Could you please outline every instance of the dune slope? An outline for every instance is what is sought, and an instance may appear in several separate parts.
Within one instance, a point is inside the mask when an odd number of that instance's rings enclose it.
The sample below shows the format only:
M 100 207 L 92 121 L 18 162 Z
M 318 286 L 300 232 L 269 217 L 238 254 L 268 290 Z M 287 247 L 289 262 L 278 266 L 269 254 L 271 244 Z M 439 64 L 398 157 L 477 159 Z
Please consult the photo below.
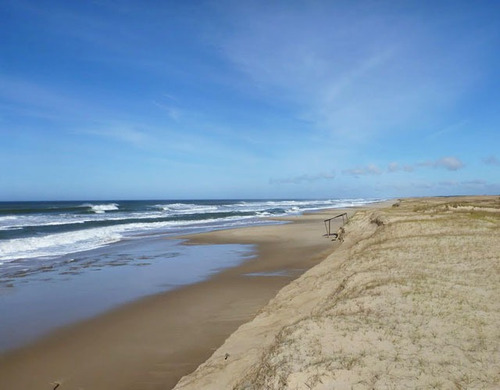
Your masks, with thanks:
M 379 388 L 494 389 L 500 382 L 500 209 L 500 197 L 460 197 L 447 198 L 408 199 L 396 202 L 392 207 L 359 211 L 347 224 L 345 242 L 324 261 L 281 290 L 275 298 L 250 322 L 240 327 L 212 356 L 193 373 L 181 379 L 174 389 L 236 389 L 240 390 L 275 389 L 375 389 Z

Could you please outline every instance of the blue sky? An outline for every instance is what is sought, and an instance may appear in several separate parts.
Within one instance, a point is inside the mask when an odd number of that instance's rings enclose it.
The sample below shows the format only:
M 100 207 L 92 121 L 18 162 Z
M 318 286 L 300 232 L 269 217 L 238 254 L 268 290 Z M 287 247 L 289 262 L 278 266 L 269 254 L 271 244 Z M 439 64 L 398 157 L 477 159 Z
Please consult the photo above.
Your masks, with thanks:
M 100 0 L 88 1 L 0 0 L 0 200 L 101 199 L 401 197 L 408 196 L 500 193 L 500 1 L 134 1 Z

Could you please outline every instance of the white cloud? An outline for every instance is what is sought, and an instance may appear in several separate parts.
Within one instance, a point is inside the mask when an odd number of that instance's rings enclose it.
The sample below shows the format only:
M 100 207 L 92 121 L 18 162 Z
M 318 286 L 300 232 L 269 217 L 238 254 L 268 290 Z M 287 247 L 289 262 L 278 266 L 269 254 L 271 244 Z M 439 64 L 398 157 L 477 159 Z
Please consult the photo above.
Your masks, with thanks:
M 439 159 L 435 161 L 428 160 L 417 164 L 418 166 L 438 168 L 444 168 L 451 171 L 456 171 L 463 168 L 465 166 L 459 158 L 451 156 L 447 156 Z
M 443 167 L 448 170 L 455 171 L 461 169 L 465 166 L 464 165 L 461 160 L 455 157 L 449 156 L 451 157 L 444 157 L 436 161 L 434 165 L 437 167 Z
M 391 162 L 388 166 L 388 172 L 392 173 L 395 172 L 403 171 L 406 172 L 412 172 L 414 171 L 414 167 L 410 165 L 401 165 L 400 163 L 396 162 Z
M 369 165 L 362 167 L 358 167 L 347 169 L 342 171 L 343 174 L 355 176 L 377 175 L 381 174 L 382 172 L 377 166 L 373 164 L 369 164 Z
M 389 172 L 396 172 L 400 170 L 400 168 L 399 163 L 395 162 L 391 162 L 388 167 Z

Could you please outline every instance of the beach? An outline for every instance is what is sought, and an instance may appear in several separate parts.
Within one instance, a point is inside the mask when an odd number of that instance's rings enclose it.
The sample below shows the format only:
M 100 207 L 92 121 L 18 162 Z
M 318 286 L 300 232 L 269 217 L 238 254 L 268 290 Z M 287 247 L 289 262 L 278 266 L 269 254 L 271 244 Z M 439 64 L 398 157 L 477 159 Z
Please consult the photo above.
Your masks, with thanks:
M 331 1 L 274 1 L 6 0 L 1 2 L 0 98 L 0 390 L 357 390 L 500 389 L 500 76 L 500 1 Z
M 325 260 L 288 285 L 250 322 L 240 327 L 211 357 L 192 374 L 183 378 L 174 389 L 305 389 L 325 390 L 330 389 L 498 389 L 500 385 L 500 274 L 500 197 L 444 197 L 401 200 L 384 209 L 359 211 L 347 224 L 345 242 Z
M 242 244 L 255 246 L 255 256 L 234 267 L 222 270 L 205 281 L 148 297 L 56 332 L 41 340 L 0 357 L 0 388 L 11 389 L 215 389 L 259 390 L 264 389 L 384 389 L 389 388 L 496 389 L 500 380 L 500 240 L 500 197 L 491 196 L 426 198 L 393 200 L 354 209 L 337 209 L 280 218 L 285 224 L 222 230 L 183 237 L 188 245 Z M 342 243 L 325 236 L 324 220 L 346 211 L 349 216 Z M 332 231 L 343 225 L 341 219 L 337 219 Z
M 25 347 L 6 353 L 0 357 L 0 388 L 19 389 L 52 389 L 58 384 L 60 389 L 171 389 L 182 376 L 192 372 L 202 363 L 242 324 L 252 319 L 257 313 L 280 289 L 325 258 L 339 244 L 322 236 L 326 233 L 323 220 L 342 212 L 338 209 L 278 219 L 280 224 L 217 231 L 185 237 L 188 241 L 186 245 L 230 244 L 234 243 L 256 245 L 256 255 L 236 267 L 224 269 L 202 282 L 178 288 L 163 294 L 154 295 L 115 309 L 91 319 L 61 329 Z
M 243 227 L 285 224 L 278 218 L 299 215 L 307 212 L 367 204 L 374 201 L 368 199 L 272 200 L 139 200 L 0 202 L 0 318 L 0 354 L 28 344 L 63 326 L 67 326 L 102 314 L 119 306 L 153 295 L 176 289 L 205 280 L 223 269 L 237 266 L 254 255 L 255 244 L 183 245 L 186 240 L 180 237 L 190 234 Z

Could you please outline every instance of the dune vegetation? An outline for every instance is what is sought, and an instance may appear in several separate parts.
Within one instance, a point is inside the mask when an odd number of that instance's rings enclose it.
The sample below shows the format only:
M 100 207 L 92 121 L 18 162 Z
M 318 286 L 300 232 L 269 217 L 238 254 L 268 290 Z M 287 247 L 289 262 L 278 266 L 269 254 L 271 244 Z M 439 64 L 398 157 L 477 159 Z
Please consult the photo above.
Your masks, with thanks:
M 321 263 L 287 286 L 250 322 L 240 327 L 211 358 L 194 372 L 180 381 L 175 389 L 233 389 L 237 390 L 282 389 L 324 390 L 331 389 L 494 389 L 500 382 L 500 220 L 500 197 L 458 197 L 447 198 L 404 199 L 384 208 L 375 208 L 358 211 L 345 226 L 345 241 Z

